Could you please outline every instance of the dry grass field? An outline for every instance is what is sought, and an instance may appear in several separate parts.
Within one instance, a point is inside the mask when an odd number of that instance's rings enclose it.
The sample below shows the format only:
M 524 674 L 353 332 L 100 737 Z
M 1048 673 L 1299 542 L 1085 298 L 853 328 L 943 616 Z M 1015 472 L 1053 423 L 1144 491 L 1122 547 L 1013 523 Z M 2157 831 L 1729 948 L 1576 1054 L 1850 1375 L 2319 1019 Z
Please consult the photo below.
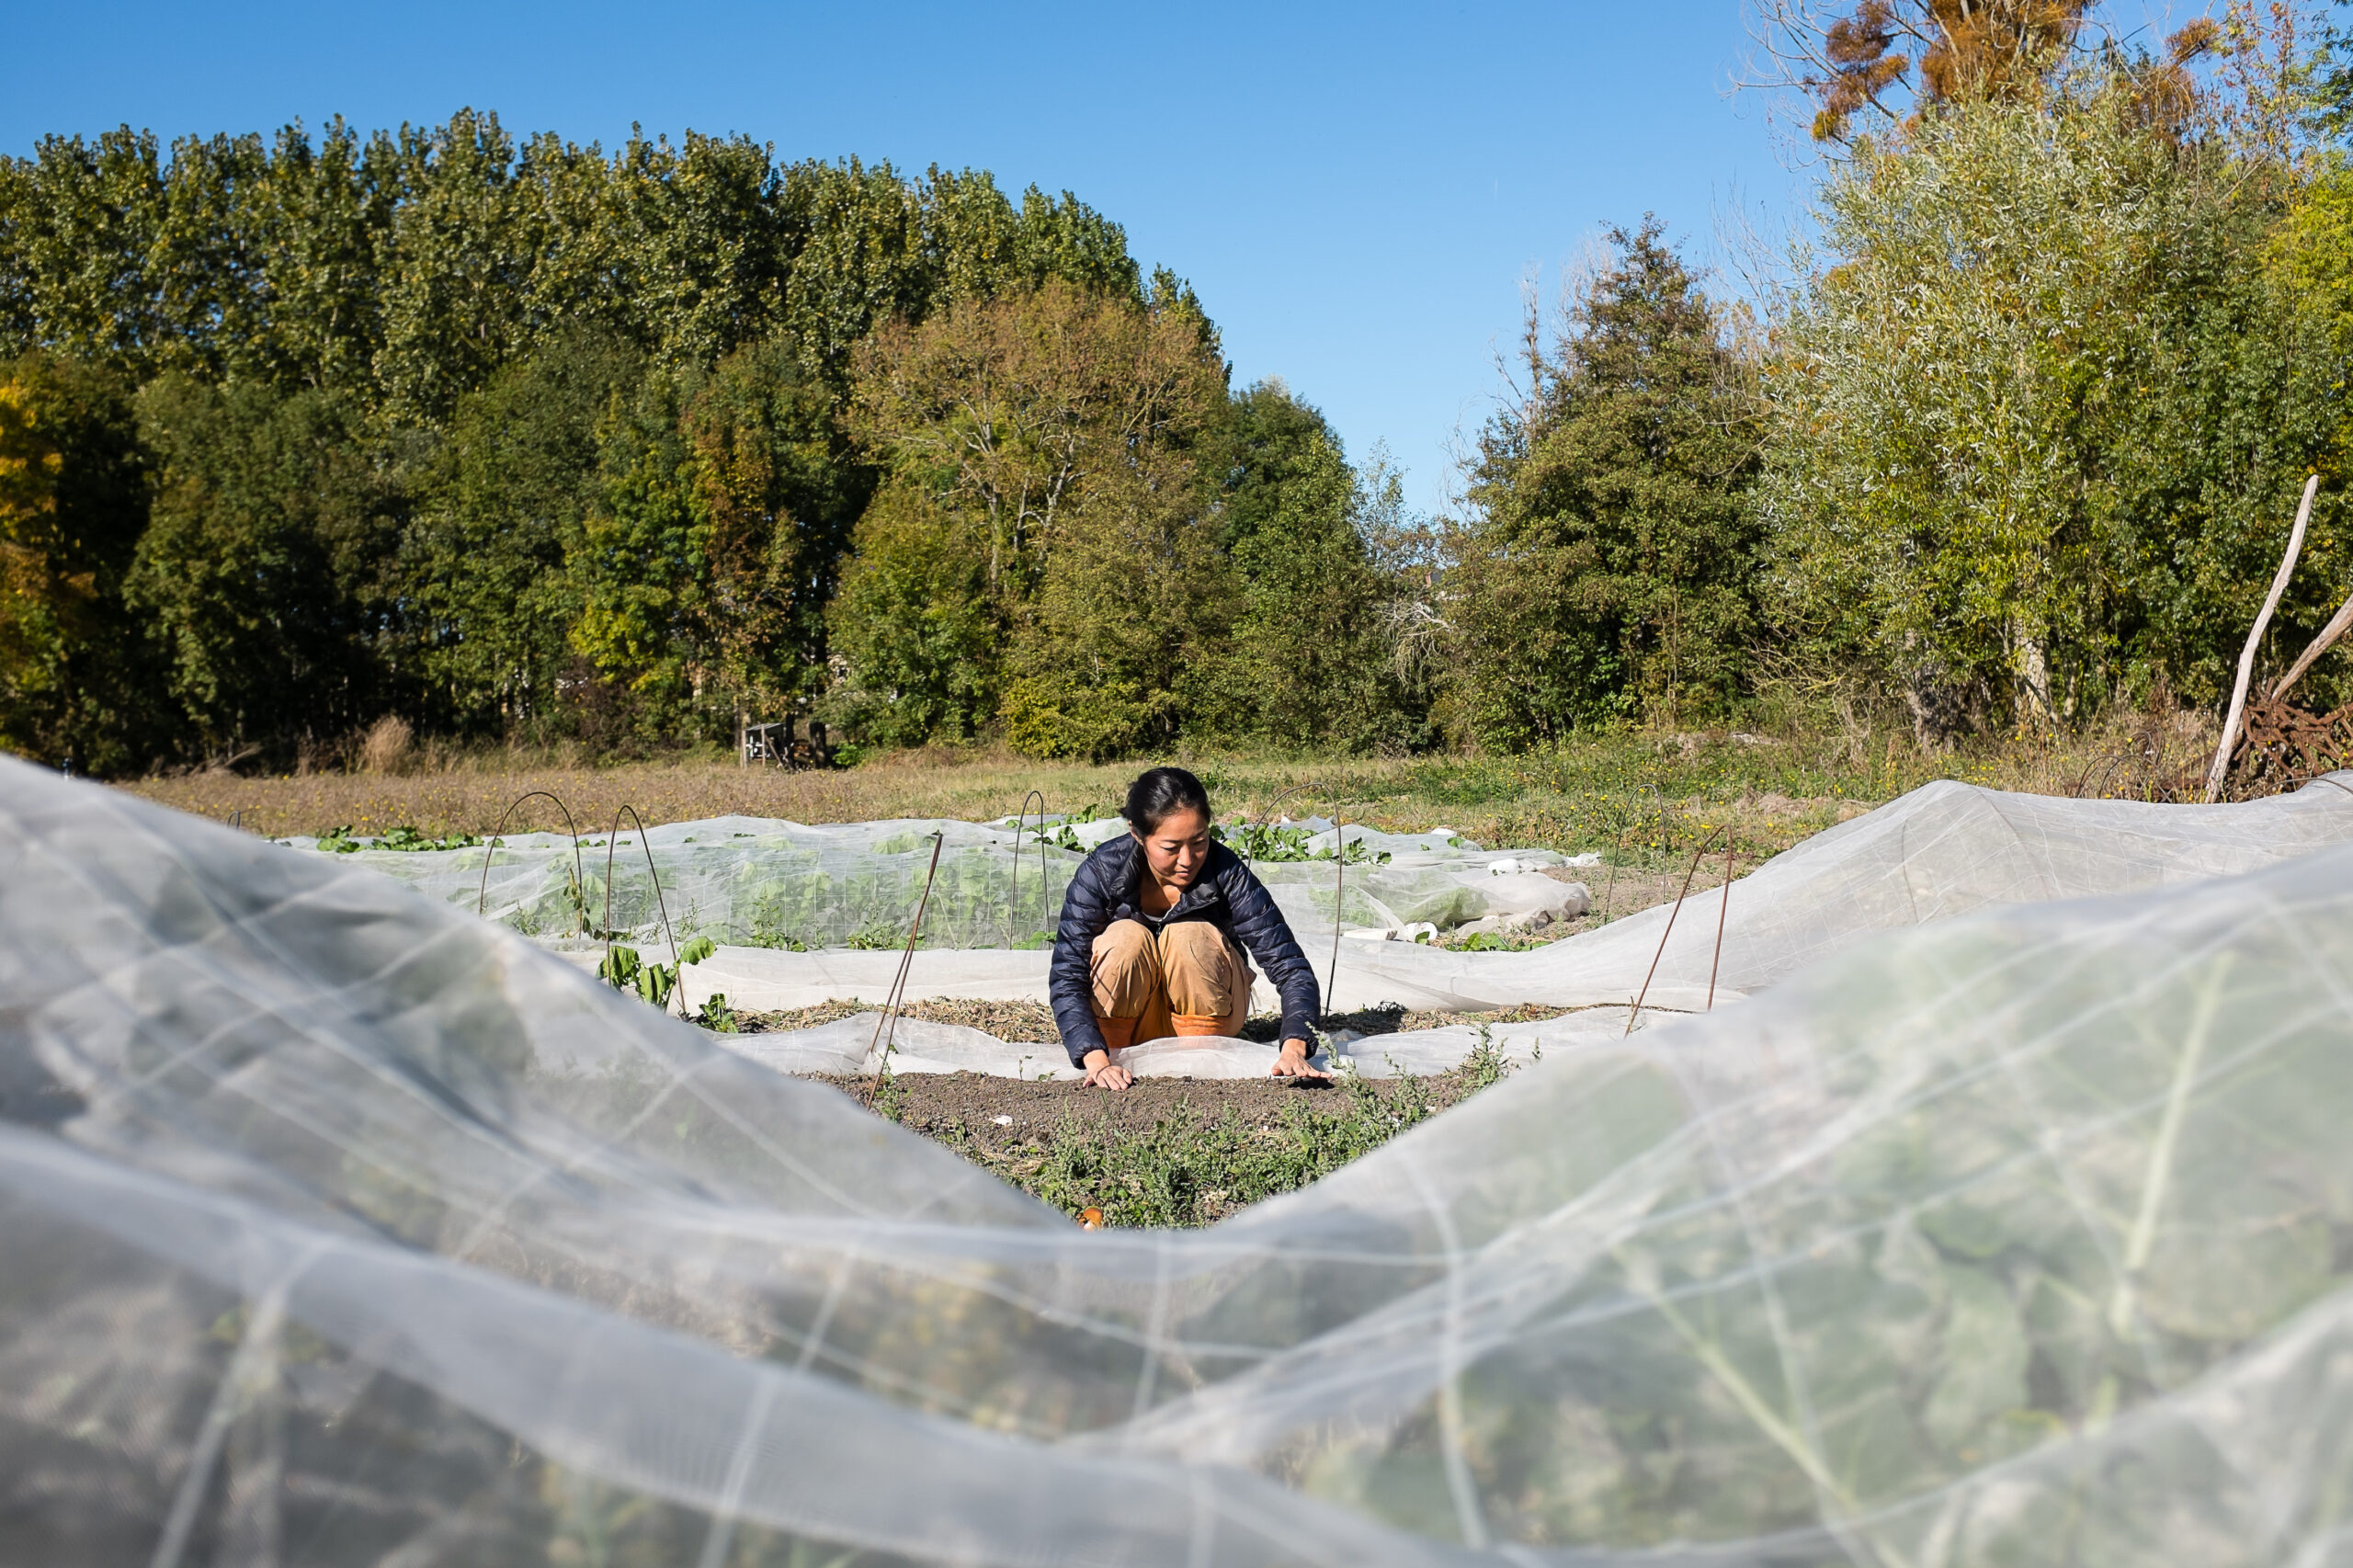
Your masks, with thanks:
M 1525 756 L 1301 759 L 1178 756 L 1208 782 L 1220 816 L 1330 813 L 1396 832 L 1448 827 L 1483 844 L 1600 851 L 1626 868 L 1658 865 L 1728 827 L 1744 861 L 1765 858 L 1871 805 L 1939 777 L 2047 794 L 2156 796 L 2212 742 L 2185 715 L 2150 722 L 2128 715 L 2097 733 L 2055 745 L 2016 741 L 1955 752 L 1919 751 L 1905 733 L 1859 727 L 1806 736 L 1631 732 L 1583 738 L 1552 751 Z M 1050 812 L 1109 813 L 1140 765 L 1040 764 L 996 748 L 936 749 L 898 754 L 849 769 L 791 771 L 708 758 L 596 766 L 496 750 L 460 754 L 431 748 L 395 757 L 379 770 L 283 776 L 203 772 L 125 782 L 120 787 L 162 803 L 275 837 L 345 828 L 362 836 L 405 825 L 431 835 L 492 832 L 518 798 L 541 790 L 560 798 L 583 833 L 606 832 L 625 805 L 651 824 L 737 813 L 816 823 L 939 816 L 984 821 L 1017 813 L 1035 791 Z M 543 799 L 526 801 L 511 821 L 516 827 L 561 827 L 561 815 Z
M 562 828 L 563 817 L 551 801 L 523 798 L 540 790 L 557 797 L 583 834 L 606 832 L 625 806 L 651 824 L 740 814 L 822 823 L 928 816 L 986 821 L 1029 810 L 1111 813 L 1139 766 L 1048 765 L 1001 756 L 954 757 L 916 754 L 850 769 L 797 772 L 703 762 L 629 764 L 600 767 L 521 767 L 508 772 L 473 765 L 403 773 L 249 777 L 210 772 L 129 782 L 120 787 L 174 808 L 239 824 L 262 835 L 317 835 L 340 826 L 365 836 L 405 825 L 434 835 L 456 832 L 488 835 L 505 819 L 512 828 Z M 1719 790 L 1686 774 L 1631 789 L 1573 784 L 1513 760 L 1304 763 L 1195 760 L 1221 815 L 1330 814 L 1336 805 L 1346 820 L 1404 833 L 1445 826 L 1484 845 L 1609 851 L 1622 840 L 1631 864 L 1729 822 L 1748 858 L 1768 856 L 1866 807 L 1876 795 L 1855 796 L 1827 778 L 1804 796 L 1776 789 Z

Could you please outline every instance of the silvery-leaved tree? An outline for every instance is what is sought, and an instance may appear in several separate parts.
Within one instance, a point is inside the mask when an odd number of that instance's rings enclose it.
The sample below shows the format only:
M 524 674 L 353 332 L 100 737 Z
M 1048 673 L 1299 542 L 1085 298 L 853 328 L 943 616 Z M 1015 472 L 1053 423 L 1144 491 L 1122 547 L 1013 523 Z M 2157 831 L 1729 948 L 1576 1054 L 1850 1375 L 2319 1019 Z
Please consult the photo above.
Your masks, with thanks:
M 1767 382 L 1777 418 L 1759 499 L 1773 544 L 1770 591 L 1782 627 L 1835 665 L 1876 674 L 1906 698 L 1924 742 L 1972 722 L 2054 726 L 2161 673 L 2193 699 L 2210 696 L 2277 555 L 2294 487 L 2327 444 L 2327 355 L 2267 273 L 2266 244 L 2281 197 L 2221 143 L 2151 119 L 2144 77 L 2121 71 L 2026 97 L 1945 106 L 1881 138 L 1860 138 L 1822 187 L 1819 237 L 1799 256 Z M 2335 549 L 2333 512 L 2315 536 L 2324 560 Z

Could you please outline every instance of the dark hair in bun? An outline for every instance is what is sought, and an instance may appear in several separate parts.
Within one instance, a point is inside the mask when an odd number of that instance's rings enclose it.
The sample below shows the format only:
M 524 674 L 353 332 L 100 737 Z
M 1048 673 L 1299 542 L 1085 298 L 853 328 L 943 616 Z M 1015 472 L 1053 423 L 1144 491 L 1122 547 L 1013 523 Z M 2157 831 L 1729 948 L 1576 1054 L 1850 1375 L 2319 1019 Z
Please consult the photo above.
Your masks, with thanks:
M 1199 812 L 1206 821 L 1211 813 L 1205 786 L 1188 771 L 1174 767 L 1158 767 L 1142 773 L 1130 787 L 1121 814 L 1134 831 L 1145 835 L 1154 831 L 1171 815 L 1187 809 Z

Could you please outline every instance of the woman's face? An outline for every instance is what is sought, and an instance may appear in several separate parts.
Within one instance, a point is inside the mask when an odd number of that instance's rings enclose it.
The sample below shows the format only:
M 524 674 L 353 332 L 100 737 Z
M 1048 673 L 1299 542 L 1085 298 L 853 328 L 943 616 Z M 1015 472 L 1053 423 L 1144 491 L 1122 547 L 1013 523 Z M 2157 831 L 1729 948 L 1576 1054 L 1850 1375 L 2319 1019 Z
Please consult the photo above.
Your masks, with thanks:
M 1166 816 L 1157 826 L 1148 832 L 1131 831 L 1142 845 L 1148 867 L 1155 880 L 1165 886 L 1188 887 L 1207 860 L 1211 844 L 1208 814 L 1196 810 L 1181 809 Z

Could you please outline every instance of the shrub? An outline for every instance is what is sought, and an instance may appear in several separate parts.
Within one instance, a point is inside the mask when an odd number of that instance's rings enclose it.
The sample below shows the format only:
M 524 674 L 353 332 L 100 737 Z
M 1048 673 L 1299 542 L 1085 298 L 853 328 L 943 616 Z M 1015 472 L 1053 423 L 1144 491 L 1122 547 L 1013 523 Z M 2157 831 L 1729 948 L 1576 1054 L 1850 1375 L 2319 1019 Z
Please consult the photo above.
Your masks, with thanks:
M 412 728 L 405 720 L 394 715 L 387 715 L 379 719 L 366 733 L 360 744 L 359 757 L 362 772 L 381 775 L 397 775 L 407 771 L 414 758 Z

